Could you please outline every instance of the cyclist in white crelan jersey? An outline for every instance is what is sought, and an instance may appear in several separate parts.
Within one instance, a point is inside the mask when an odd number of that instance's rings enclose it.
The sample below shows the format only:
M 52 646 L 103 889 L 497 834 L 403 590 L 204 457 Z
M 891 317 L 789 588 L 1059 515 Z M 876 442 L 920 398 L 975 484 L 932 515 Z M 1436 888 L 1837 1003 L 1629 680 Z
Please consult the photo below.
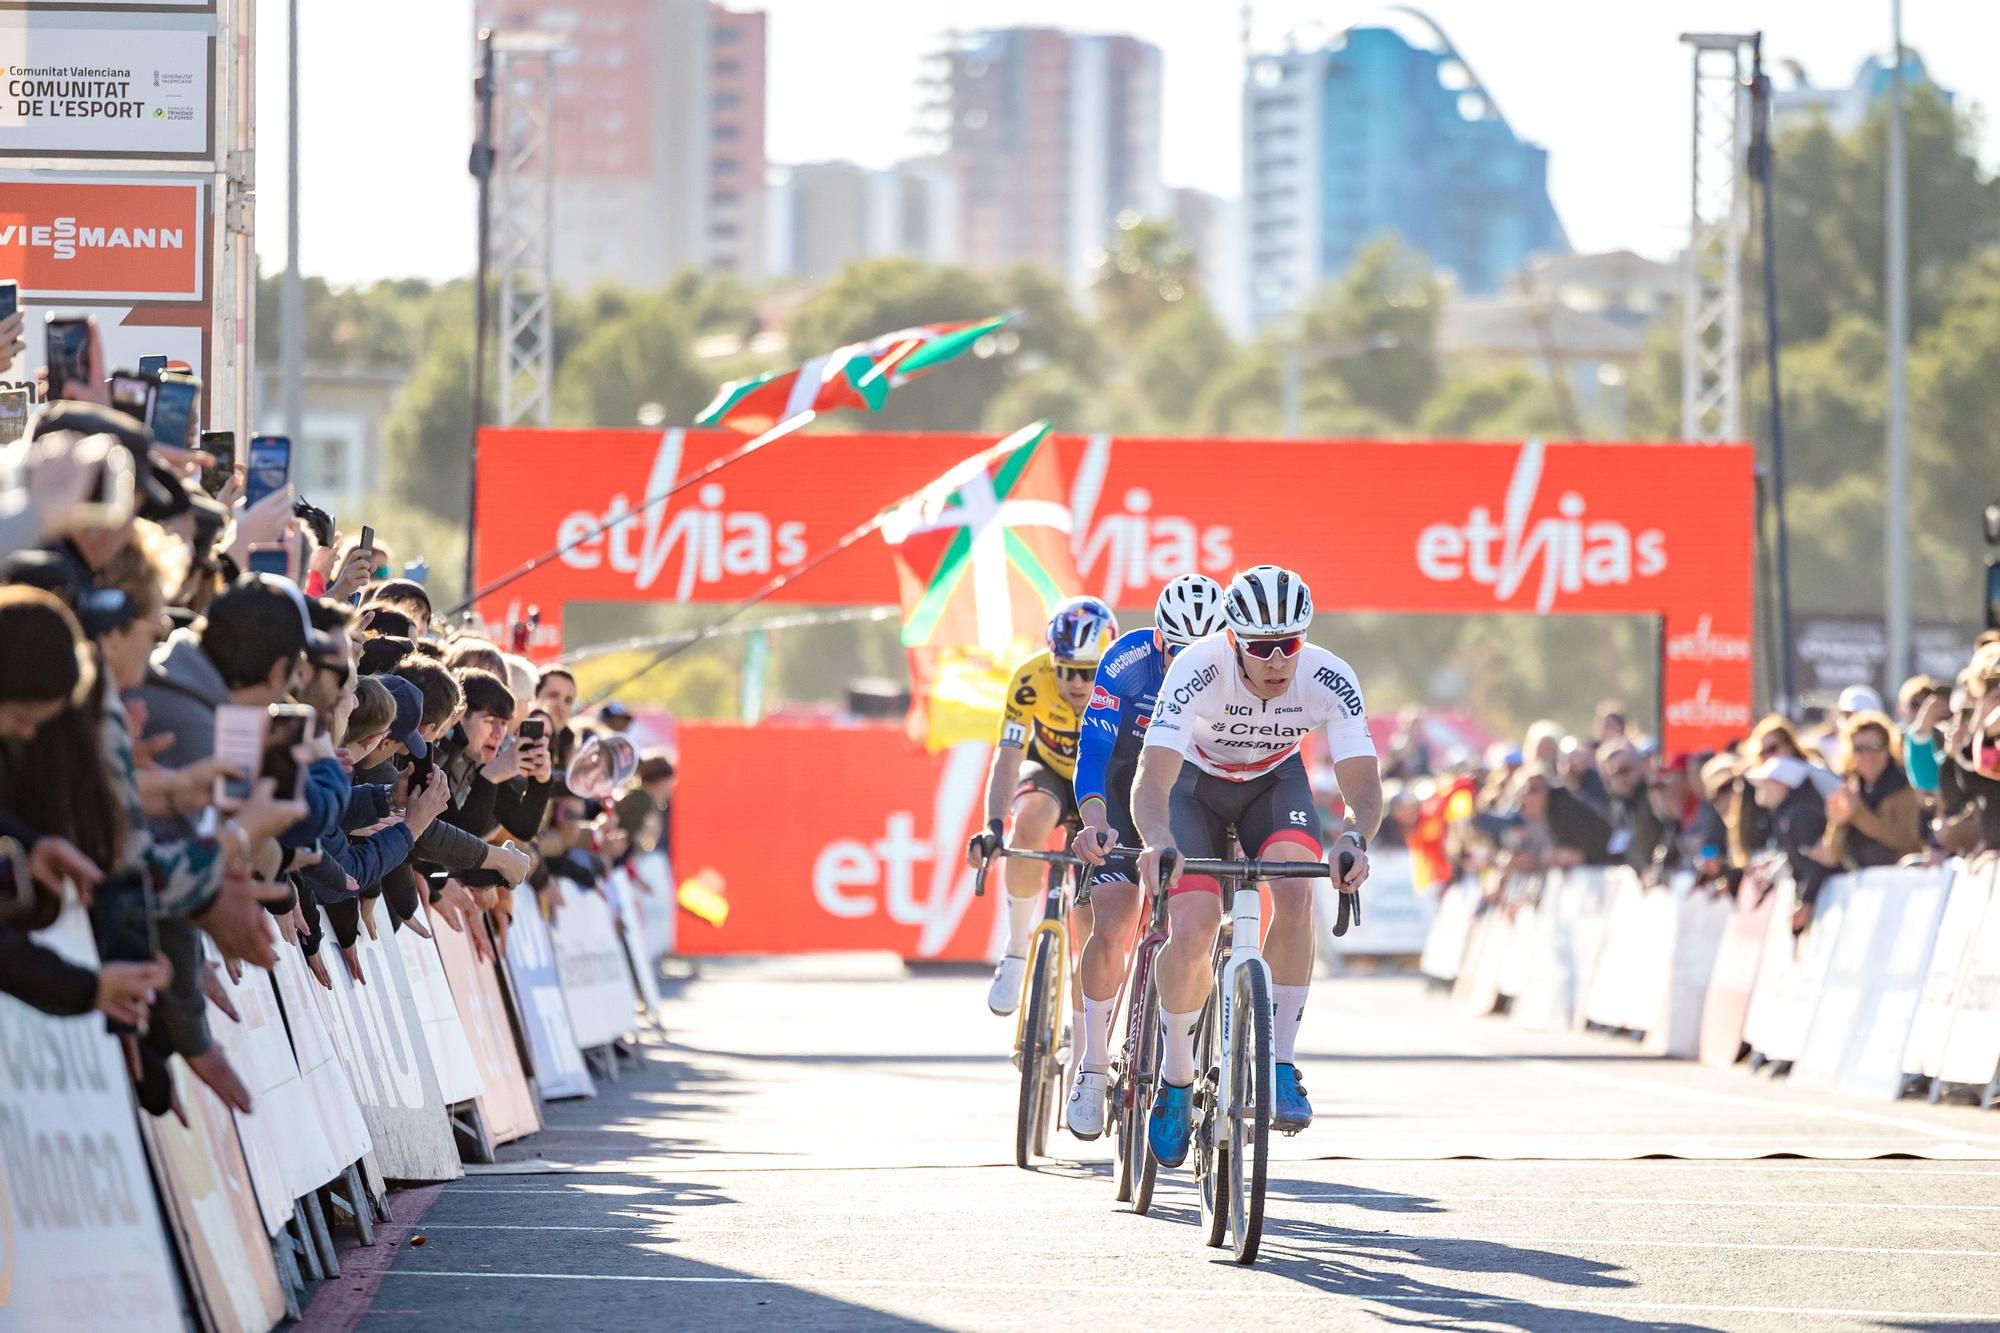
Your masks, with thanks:
M 1319 862 L 1327 856 L 1311 785 L 1297 750 L 1306 736 L 1323 725 L 1348 816 L 1335 841 L 1354 856 L 1341 890 L 1353 893 L 1368 876 L 1367 841 L 1378 829 L 1383 808 L 1379 772 L 1360 685 L 1346 662 L 1304 640 L 1312 615 L 1310 594 L 1296 574 L 1267 564 L 1239 573 L 1224 597 L 1229 629 L 1181 651 L 1162 682 L 1133 788 L 1132 816 L 1147 849 L 1138 866 L 1149 889 L 1159 883 L 1161 853 L 1173 849 L 1181 859 L 1230 858 L 1232 836 L 1250 858 Z M 1226 907 L 1213 878 L 1181 874 L 1178 862 L 1168 878 L 1170 934 L 1158 960 L 1164 1054 L 1149 1136 L 1155 1156 L 1168 1167 L 1184 1161 L 1191 1131 L 1194 1032 L 1212 984 L 1210 957 Z M 1272 972 L 1277 1080 L 1273 1125 L 1286 1133 L 1308 1126 L 1313 1113 L 1293 1057 L 1314 961 L 1312 880 L 1271 880 L 1273 912 L 1263 945 Z

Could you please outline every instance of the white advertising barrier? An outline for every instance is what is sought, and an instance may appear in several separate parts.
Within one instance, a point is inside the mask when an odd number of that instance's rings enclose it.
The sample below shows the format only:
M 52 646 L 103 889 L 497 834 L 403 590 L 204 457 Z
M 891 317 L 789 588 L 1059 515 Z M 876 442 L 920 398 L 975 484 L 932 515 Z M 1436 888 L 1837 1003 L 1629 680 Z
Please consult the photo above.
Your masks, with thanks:
M 1942 1064 L 1953 1010 L 1970 971 L 1974 945 L 1988 911 L 1995 871 L 1991 865 L 1976 870 L 1963 860 L 1952 862 L 1952 880 L 1902 1061 L 1904 1073 L 1936 1079 Z
M 1441 982 L 1450 983 L 1456 979 L 1464 959 L 1479 894 L 1475 884 L 1465 881 L 1456 881 L 1443 888 L 1419 962 L 1421 974 Z
M 677 884 L 670 860 L 663 851 L 634 857 L 629 868 L 642 890 L 638 897 L 639 911 L 645 926 L 645 940 L 648 953 L 656 963 L 674 952 L 677 905 Z
M 199 1326 L 215 1333 L 265 1333 L 285 1316 L 285 1297 L 231 1111 L 177 1059 L 168 1066 L 188 1122 L 185 1126 L 175 1114 L 142 1118 L 141 1125 L 160 1178 L 166 1209 L 188 1282 L 200 1310 Z
M 328 1029 L 359 1101 L 380 1170 L 387 1179 L 429 1181 L 455 1179 L 463 1174 L 456 1143 L 399 954 L 362 930 L 355 943 L 365 984 L 352 980 L 322 913 L 322 953 L 334 987 L 329 992 L 313 987 L 324 1000 Z
M 1527 953 L 1525 982 L 1515 996 L 1509 1015 L 1514 1022 L 1532 1030 L 1546 1030 L 1553 1025 L 1560 1000 L 1558 992 L 1561 980 L 1556 952 L 1556 943 L 1562 906 L 1560 900 L 1561 874 L 1545 875 L 1531 929 L 1524 941 Z
M 299 947 L 281 948 L 272 976 L 299 1073 L 334 1159 L 348 1165 L 371 1153 L 372 1145 L 354 1088 L 336 1050 L 328 1026 L 325 999 L 327 992 L 310 972 Z M 341 965 L 333 956 L 334 967 Z
M 482 1090 L 477 1102 L 487 1136 L 494 1145 L 510 1142 L 542 1128 L 539 1110 L 522 1064 L 493 958 L 475 959 L 468 937 L 431 917 L 437 953 L 449 985 L 453 1004 L 478 1070 Z
M 1328 880 L 1314 880 L 1316 915 L 1322 957 L 1419 955 L 1426 947 L 1436 907 L 1436 898 L 1415 893 L 1412 859 L 1406 848 L 1386 847 L 1369 852 L 1370 874 L 1361 891 L 1363 902 L 1363 924 L 1338 937 L 1331 932 L 1337 917 L 1337 892 Z
M 1671 902 L 1674 915 L 1669 980 L 1662 1011 L 1643 1027 L 1647 1035 L 1643 1049 L 1655 1054 L 1691 1059 L 1698 1055 L 1708 991 L 1734 910 L 1732 898 L 1694 887 L 1691 875 L 1682 874 L 1674 879 Z
M 610 907 L 603 895 L 558 879 L 563 901 L 551 926 L 556 964 L 578 1043 L 584 1050 L 611 1044 L 634 1028 L 636 1000 L 626 960 L 613 924 Z
M 647 943 L 646 930 L 639 901 L 646 895 L 629 874 L 622 872 L 612 878 L 621 946 L 626 954 L 644 1011 L 651 1021 L 658 1022 L 662 999 L 658 984 L 657 959 Z
M 1541 910 L 1536 899 L 1527 898 L 1514 905 L 1509 922 L 1498 983 L 1499 993 L 1511 1001 L 1517 1001 L 1529 988 L 1536 956 Z
M 1789 1077 L 1798 1086 L 1835 1090 L 1852 1095 L 1893 1101 L 1902 1089 L 1902 1060 L 1951 880 L 1947 868 L 1883 867 L 1841 877 L 1848 882 L 1846 907 L 1802 1051 Z
M 458 1015 L 437 946 L 406 926 L 393 933 L 437 1075 L 441 1095 L 447 1105 L 455 1105 L 478 1098 L 483 1090 L 479 1070 Z M 424 924 L 434 932 L 452 930 L 431 914 Z M 386 930 L 387 909 L 376 900 L 378 928 Z
M 238 1133 L 268 1236 L 274 1236 L 292 1219 L 294 1200 L 332 1179 L 347 1165 L 332 1158 L 331 1148 L 301 1078 L 269 978 L 261 968 L 245 967 L 239 980 L 231 981 L 226 967 L 216 971 L 238 1017 L 234 1021 L 212 1003 L 208 1011 L 211 1031 L 252 1097 L 252 1113 L 236 1115 Z
M 1601 868 L 1580 868 L 1566 873 L 1565 878 L 1575 882 L 1575 894 L 1562 922 L 1558 938 L 1559 956 L 1569 959 L 1573 976 L 1571 1014 L 1572 1026 L 1580 1029 L 1586 1021 L 1585 1004 L 1594 984 L 1604 956 L 1613 886 L 1609 873 Z
M 1508 929 L 1504 905 L 1482 900 L 1472 924 L 1464 960 L 1453 987 L 1452 1000 L 1471 1015 L 1480 1016 L 1493 1012 L 1498 1002 L 1498 987 Z
M 1782 905 L 1789 914 L 1789 881 L 1782 890 L 1773 886 L 1761 870 L 1746 871 L 1735 894 L 1703 1001 L 1698 1056 L 1704 1064 L 1723 1067 L 1736 1062 L 1743 1046 L 1747 1017 L 1761 973 L 1763 954 L 1770 931 L 1770 920 Z
M 534 889 L 524 884 L 513 888 L 513 913 L 505 944 L 508 977 L 527 1040 L 536 1088 L 545 1100 L 595 1095 L 594 1082 L 584 1062 L 556 964 L 553 940 Z
M 1659 936 L 1660 914 L 1656 898 L 1672 905 L 1664 890 L 1647 890 L 1630 867 L 1614 867 L 1603 872 L 1609 898 L 1600 950 L 1591 971 L 1591 982 L 1584 994 L 1583 1017 L 1587 1022 L 1614 1029 L 1634 1029 L 1650 1021 L 1659 1010 L 1670 962 L 1671 935 Z
M 1796 940 L 1791 933 L 1791 895 L 1772 915 L 1757 986 L 1746 1021 L 1745 1036 L 1754 1053 L 1771 1062 L 1795 1062 L 1803 1052 L 1819 994 L 1829 969 L 1850 894 L 1851 876 L 1833 876 L 1821 886 L 1811 922 Z
M 2000 912 L 1989 903 L 1968 958 L 1965 974 L 1954 1004 L 1937 1077 L 1947 1083 L 1986 1085 L 1994 1079 L 2000 1065 Z
M 184 1327 L 180 1289 L 159 1221 L 159 1207 L 141 1148 L 124 1057 L 97 1013 L 53 1019 L 6 995 L 0 995 L 0 1199 L 0 1327 L 23 1330 L 104 1330 L 110 1333 L 176 1333 Z M 83 910 L 73 902 L 38 941 L 82 966 L 98 965 L 91 933 Z

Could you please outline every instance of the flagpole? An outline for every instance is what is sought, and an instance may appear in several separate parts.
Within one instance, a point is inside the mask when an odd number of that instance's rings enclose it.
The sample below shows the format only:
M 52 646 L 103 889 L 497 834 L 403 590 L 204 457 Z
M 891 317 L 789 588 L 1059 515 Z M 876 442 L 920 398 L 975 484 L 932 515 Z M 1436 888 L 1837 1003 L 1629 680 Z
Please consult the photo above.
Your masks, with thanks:
M 462 602 L 445 612 L 439 619 L 449 619 L 481 600 L 528 576 L 568 552 L 595 539 L 610 529 L 638 518 L 657 505 L 761 448 L 801 429 L 817 417 L 815 410 L 808 409 L 776 425 L 768 431 L 698 469 L 666 490 L 646 498 L 636 508 L 590 527 L 577 536 L 524 563 L 492 583 L 473 592 Z
M 994 445 L 964 459 L 918 489 L 883 506 L 877 513 L 845 534 L 832 545 L 765 582 L 745 598 L 691 631 L 687 639 L 663 648 L 638 669 L 595 693 L 589 700 L 577 706 L 579 711 L 589 711 L 687 649 L 706 639 L 729 622 L 882 528 L 894 514 L 936 490 L 958 486 L 963 476 L 1012 451 L 1050 429 L 1050 423 L 1042 420 L 1015 432 Z

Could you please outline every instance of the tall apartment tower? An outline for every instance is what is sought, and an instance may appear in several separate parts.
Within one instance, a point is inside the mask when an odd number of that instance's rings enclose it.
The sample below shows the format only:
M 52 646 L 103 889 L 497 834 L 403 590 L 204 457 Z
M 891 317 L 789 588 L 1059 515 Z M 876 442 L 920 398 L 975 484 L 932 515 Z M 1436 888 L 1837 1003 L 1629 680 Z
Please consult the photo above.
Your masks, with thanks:
M 1117 217 L 1126 210 L 1161 216 L 1169 202 L 1160 178 L 1161 58 L 1158 48 L 1126 35 L 1078 35 L 1050 27 L 995 29 L 952 41 L 932 58 L 927 124 L 940 155 L 957 179 L 961 253 L 967 263 L 992 268 L 1024 262 L 1045 266 L 1079 288 L 1088 281 Z
M 766 15 L 696 0 L 475 0 L 475 24 L 501 30 L 535 29 L 559 35 L 567 48 L 558 58 L 554 115 L 554 268 L 557 285 L 576 291 L 607 281 L 642 288 L 662 286 L 681 268 L 699 267 L 758 277 L 762 267 L 766 48 Z

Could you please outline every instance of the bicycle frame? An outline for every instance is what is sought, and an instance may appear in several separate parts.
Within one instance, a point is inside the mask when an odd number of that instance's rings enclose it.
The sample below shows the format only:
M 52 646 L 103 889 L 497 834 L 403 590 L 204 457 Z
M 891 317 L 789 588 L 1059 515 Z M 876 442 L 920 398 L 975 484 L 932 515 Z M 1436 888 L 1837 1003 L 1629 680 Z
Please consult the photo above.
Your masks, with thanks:
M 1007 850 L 1000 855 L 1047 862 L 1051 867 L 1045 899 L 1044 917 L 1031 932 L 1027 945 L 1027 956 L 1031 958 L 1042 934 L 1053 934 L 1055 938 L 1056 975 L 1053 993 L 1067 1006 L 1071 941 L 1066 922 L 1067 894 L 1063 891 L 1068 879 L 1066 868 L 1077 863 L 1076 858 L 1060 853 L 1015 851 Z M 1033 981 L 1032 969 L 1024 970 L 1021 989 L 1016 1008 L 1015 1050 L 1019 1050 L 1024 1037 L 1030 987 Z
M 1261 903 L 1257 877 L 1231 880 L 1231 946 L 1217 973 L 1216 990 L 1218 1017 L 1216 1057 L 1218 1066 L 1217 1103 L 1226 1113 L 1218 1119 L 1218 1133 L 1241 1114 L 1237 1088 L 1233 1086 L 1233 1010 L 1238 975 L 1248 968 L 1263 970 L 1267 996 L 1272 995 L 1272 982 L 1268 963 L 1262 954 L 1260 937 Z M 1275 1062 L 1272 1051 L 1266 1051 L 1265 1086 L 1275 1086 Z M 1271 1002 L 1275 1021 L 1275 1001 Z
M 1166 895 L 1158 895 L 1149 917 L 1149 930 L 1134 947 L 1133 960 L 1121 984 L 1123 988 L 1122 1006 L 1126 1016 L 1125 1039 L 1122 1051 L 1125 1074 L 1118 1099 L 1120 1107 L 1128 1107 L 1137 1093 L 1132 1074 L 1138 1067 L 1139 1053 L 1134 1044 L 1143 1025 L 1139 1008 L 1145 1001 L 1146 981 L 1156 961 L 1158 950 L 1166 943 L 1168 936 L 1165 908 Z

